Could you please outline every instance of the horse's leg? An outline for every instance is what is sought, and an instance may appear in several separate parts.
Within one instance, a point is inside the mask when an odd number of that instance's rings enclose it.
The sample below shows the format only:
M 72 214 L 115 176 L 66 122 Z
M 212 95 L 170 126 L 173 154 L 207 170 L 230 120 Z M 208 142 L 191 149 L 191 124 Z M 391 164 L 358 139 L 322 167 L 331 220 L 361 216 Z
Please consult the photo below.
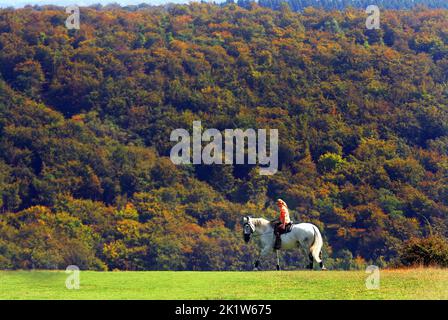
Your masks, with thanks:
M 322 249 L 319 253 L 319 255 L 321 262 L 319 263 L 321 270 L 327 270 L 323 263 L 322 256 Z
M 305 257 L 308 256 L 309 258 L 309 248 L 307 251 L 307 245 L 299 240 L 297 242 L 297 247 L 303 252 Z M 310 265 L 310 264 L 309 263 L 306 267 L 308 270 Z
M 256 271 L 261 270 L 260 265 L 261 267 L 260 261 L 261 257 L 261 253 L 260 252 L 254 264 L 254 271 Z
M 256 268 L 259 268 L 260 264 L 260 260 L 263 256 L 263 258 L 267 256 L 271 251 L 272 250 L 270 246 L 265 246 L 261 251 L 259 256 L 256 262 L 255 263 Z
M 313 270 L 313 259 L 314 259 L 312 254 L 313 253 L 309 252 L 308 256 L 309 258 L 309 262 L 310 260 L 308 267 L 308 269 Z
M 278 272 L 280 270 L 279 257 L 279 250 L 276 250 L 277 259 L 277 263 L 276 268 Z

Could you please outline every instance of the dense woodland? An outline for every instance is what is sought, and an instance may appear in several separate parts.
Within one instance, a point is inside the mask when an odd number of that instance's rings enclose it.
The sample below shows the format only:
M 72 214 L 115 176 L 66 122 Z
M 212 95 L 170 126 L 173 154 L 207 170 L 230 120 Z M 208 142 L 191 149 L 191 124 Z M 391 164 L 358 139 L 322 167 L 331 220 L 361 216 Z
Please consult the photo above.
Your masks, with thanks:
M 81 30 L 69 30 L 64 26 L 67 15 L 62 8 L 50 7 L 0 10 L 0 268 L 64 268 L 70 264 L 97 270 L 238 270 L 250 268 L 256 244 L 242 242 L 241 219 L 244 215 L 272 218 L 278 214 L 273 200 L 281 196 L 288 204 L 293 220 L 318 224 L 325 238 L 324 257 L 329 268 L 360 268 L 371 262 L 381 266 L 411 263 L 414 248 L 444 248 L 448 230 L 448 10 L 382 11 L 381 30 L 366 30 L 364 10 L 326 11 L 310 8 L 296 14 L 285 6 L 275 11 L 252 4 L 248 10 L 232 3 L 224 6 L 197 3 L 139 10 L 81 8 Z M 280 172 L 271 176 L 261 176 L 254 165 L 175 165 L 169 160 L 171 130 L 178 128 L 191 129 L 193 120 L 200 120 L 206 128 L 278 128 Z M 287 253 L 283 257 L 291 268 L 304 267 L 301 253 Z

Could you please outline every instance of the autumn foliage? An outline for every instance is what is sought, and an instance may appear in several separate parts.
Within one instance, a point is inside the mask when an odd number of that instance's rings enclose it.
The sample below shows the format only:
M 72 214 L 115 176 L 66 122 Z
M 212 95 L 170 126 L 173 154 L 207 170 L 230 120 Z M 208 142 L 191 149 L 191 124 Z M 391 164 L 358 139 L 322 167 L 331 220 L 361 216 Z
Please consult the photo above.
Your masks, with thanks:
M 255 253 L 253 243 L 246 245 L 242 242 L 240 221 L 243 215 L 274 217 L 277 213 L 273 200 L 281 196 L 289 205 L 293 221 L 317 224 L 325 237 L 324 256 L 330 268 L 358 268 L 366 263 L 386 264 L 397 260 L 406 240 L 427 237 L 430 228 L 440 237 L 448 237 L 448 10 L 382 11 L 380 30 L 366 30 L 364 10 L 326 11 L 308 8 L 299 14 L 285 8 L 277 11 L 252 5 L 248 10 L 233 4 L 223 6 L 195 3 L 137 10 L 81 8 L 81 30 L 68 30 L 64 24 L 67 14 L 59 7 L 46 7 L 0 10 L 0 268 L 64 268 L 71 263 L 89 269 L 162 270 L 236 270 L 249 268 Z M 275 128 L 279 130 L 279 173 L 261 177 L 252 165 L 176 166 L 169 160 L 171 130 L 178 128 L 190 129 L 195 119 L 208 128 Z M 291 268 L 304 263 L 300 252 L 284 255 Z

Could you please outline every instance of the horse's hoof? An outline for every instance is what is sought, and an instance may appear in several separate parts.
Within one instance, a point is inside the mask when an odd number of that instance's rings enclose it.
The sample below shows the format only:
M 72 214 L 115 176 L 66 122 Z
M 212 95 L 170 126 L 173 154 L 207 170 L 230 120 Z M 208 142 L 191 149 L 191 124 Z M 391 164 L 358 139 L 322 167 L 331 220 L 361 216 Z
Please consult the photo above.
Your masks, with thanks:
M 276 267 L 277 272 L 278 271 L 280 270 L 280 266 L 278 264 Z
M 327 268 L 326 267 L 322 267 L 321 270 L 323 271 L 327 271 Z
M 258 271 L 259 269 L 255 267 L 253 270 L 254 271 Z

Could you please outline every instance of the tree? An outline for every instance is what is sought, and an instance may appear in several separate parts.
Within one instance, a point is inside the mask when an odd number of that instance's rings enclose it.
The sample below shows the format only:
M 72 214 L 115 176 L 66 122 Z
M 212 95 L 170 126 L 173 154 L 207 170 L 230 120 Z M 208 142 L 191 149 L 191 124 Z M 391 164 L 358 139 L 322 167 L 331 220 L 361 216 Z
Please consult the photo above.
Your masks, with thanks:
M 35 61 L 31 60 L 26 61 L 18 64 L 14 69 L 15 79 L 13 82 L 14 86 L 17 90 L 21 91 L 27 95 L 35 100 L 40 100 L 40 96 L 43 84 L 45 80 L 45 76 L 39 63 Z

